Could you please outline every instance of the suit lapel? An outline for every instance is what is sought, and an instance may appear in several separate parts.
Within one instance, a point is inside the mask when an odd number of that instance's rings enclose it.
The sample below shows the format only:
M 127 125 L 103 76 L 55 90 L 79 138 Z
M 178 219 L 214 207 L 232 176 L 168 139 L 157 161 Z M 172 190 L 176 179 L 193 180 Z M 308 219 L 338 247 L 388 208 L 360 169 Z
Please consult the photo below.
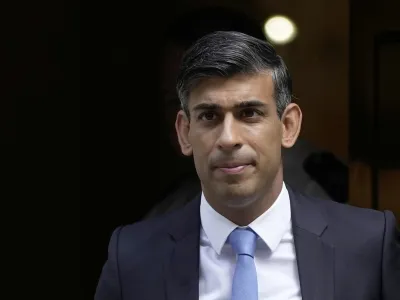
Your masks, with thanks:
M 200 228 L 200 195 L 192 201 L 179 213 L 175 215 L 170 230 L 170 236 L 173 242 L 172 250 L 166 260 L 164 267 L 167 299 L 170 300 L 194 300 L 199 298 L 199 292 L 198 288 L 199 282 L 199 250 Z
M 296 251 L 302 298 L 304 300 L 320 300 L 318 299 L 330 300 L 334 300 L 334 248 L 323 240 L 323 235 L 328 225 L 320 210 L 311 200 L 299 194 L 295 194 L 292 190 L 288 188 L 291 202 L 293 229 L 295 247 Z

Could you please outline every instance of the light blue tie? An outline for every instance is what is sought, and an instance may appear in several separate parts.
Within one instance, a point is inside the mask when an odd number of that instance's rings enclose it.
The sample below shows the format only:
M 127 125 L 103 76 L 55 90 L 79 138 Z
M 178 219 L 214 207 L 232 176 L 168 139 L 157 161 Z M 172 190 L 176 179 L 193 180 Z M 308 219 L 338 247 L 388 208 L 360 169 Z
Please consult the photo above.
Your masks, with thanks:
M 254 259 L 254 255 L 257 237 L 256 233 L 249 228 L 237 228 L 228 236 L 228 243 L 230 244 L 237 255 L 236 266 L 232 286 L 232 300 L 258 300 L 258 288 L 257 277 Z

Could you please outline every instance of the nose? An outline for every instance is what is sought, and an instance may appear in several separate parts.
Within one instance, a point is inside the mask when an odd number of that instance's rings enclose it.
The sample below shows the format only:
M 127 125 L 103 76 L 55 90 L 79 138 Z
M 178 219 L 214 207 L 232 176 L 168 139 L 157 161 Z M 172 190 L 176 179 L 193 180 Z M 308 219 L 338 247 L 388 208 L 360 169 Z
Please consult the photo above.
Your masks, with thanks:
M 236 149 L 240 149 L 242 145 L 242 141 L 240 135 L 240 131 L 239 124 L 236 124 L 234 117 L 229 115 L 226 115 L 223 122 L 221 124 L 221 129 L 219 137 L 217 143 L 219 149 L 223 151 L 231 151 Z

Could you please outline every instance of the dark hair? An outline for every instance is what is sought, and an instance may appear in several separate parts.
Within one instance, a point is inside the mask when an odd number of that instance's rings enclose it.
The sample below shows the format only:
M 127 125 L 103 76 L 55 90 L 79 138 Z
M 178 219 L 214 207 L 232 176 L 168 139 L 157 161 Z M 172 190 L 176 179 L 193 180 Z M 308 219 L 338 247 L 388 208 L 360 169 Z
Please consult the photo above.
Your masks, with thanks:
M 177 91 L 181 104 L 182 108 L 189 117 L 188 102 L 190 92 L 201 79 L 213 77 L 230 77 L 237 74 L 256 74 L 268 72 L 272 75 L 275 89 L 274 92 L 278 115 L 280 118 L 287 105 L 291 102 L 292 94 L 292 89 L 291 78 L 283 59 L 278 55 L 273 47 L 268 42 L 240 32 L 230 31 L 217 31 L 206 35 L 196 41 L 192 46 L 185 54 L 182 61 L 179 75 L 177 81 Z

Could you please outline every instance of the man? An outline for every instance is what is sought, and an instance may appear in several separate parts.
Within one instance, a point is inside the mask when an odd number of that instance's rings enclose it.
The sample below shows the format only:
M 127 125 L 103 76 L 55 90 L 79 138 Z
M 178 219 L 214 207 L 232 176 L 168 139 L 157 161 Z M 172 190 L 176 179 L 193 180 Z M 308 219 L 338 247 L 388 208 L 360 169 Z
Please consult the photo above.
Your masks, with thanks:
M 289 299 L 360 300 L 375 299 L 396 300 L 400 293 L 400 255 L 399 234 L 393 213 L 356 208 L 328 200 L 320 200 L 301 195 L 283 181 L 281 148 L 291 148 L 295 143 L 301 129 L 302 113 L 299 106 L 291 102 L 291 79 L 283 61 L 268 43 L 242 33 L 222 31 L 207 35 L 197 41 L 185 55 L 179 74 L 177 88 L 182 107 L 176 118 L 176 130 L 181 150 L 184 155 L 193 157 L 197 173 L 201 183 L 202 192 L 182 209 L 166 215 L 115 229 L 110 241 L 108 259 L 104 266 L 95 295 L 95 300 L 164 299 L 182 300 L 201 299 Z
M 186 158 L 181 155 L 174 125 L 177 113 L 180 107 L 178 96 L 175 87 L 180 62 L 184 53 L 195 40 L 208 33 L 215 31 L 239 31 L 260 39 L 265 39 L 260 25 L 244 14 L 228 9 L 220 7 L 207 7 L 186 14 L 174 21 L 163 36 L 164 40 L 161 55 L 160 89 L 165 122 L 162 127 L 164 139 L 161 144 L 160 178 L 161 196 L 163 200 L 159 203 L 147 214 L 148 218 L 172 211 L 181 207 L 191 200 L 202 189 L 191 159 Z M 324 160 L 310 160 L 314 156 L 320 157 L 321 150 L 303 139 L 298 139 L 295 145 L 289 149 L 283 149 L 283 160 L 284 176 L 287 183 L 306 195 L 343 202 L 347 196 L 347 168 L 334 157 L 330 161 L 335 162 L 328 165 Z M 342 167 L 343 171 L 336 172 L 337 166 Z M 335 181 L 333 183 L 330 174 L 334 174 Z M 311 172 L 316 170 L 320 172 Z

